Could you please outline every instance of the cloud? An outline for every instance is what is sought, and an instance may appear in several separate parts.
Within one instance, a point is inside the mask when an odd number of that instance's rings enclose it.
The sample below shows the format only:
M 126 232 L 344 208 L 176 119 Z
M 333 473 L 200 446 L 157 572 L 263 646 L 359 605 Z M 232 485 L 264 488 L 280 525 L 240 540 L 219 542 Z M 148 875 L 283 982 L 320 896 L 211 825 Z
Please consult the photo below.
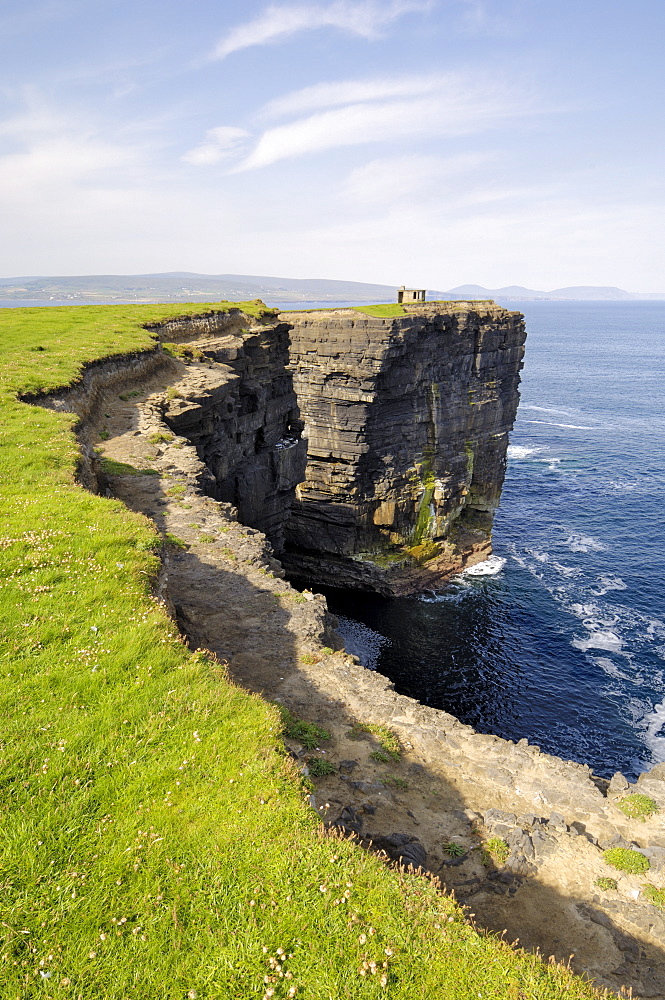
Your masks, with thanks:
M 141 150 L 130 143 L 112 138 L 102 129 L 92 126 L 76 116 L 70 116 L 53 107 L 37 93 L 29 91 L 24 94 L 24 108 L 0 121 L 0 189 L 6 210 L 10 203 L 34 204 L 44 200 L 59 201 L 63 198 L 75 197 L 77 191 L 116 185 L 123 182 L 141 160 Z
M 379 98 L 392 94 L 410 96 L 395 100 L 361 100 L 267 129 L 248 158 L 235 169 L 245 170 L 268 166 L 282 159 L 336 148 L 370 143 L 469 134 L 501 124 L 508 116 L 528 113 L 530 103 L 491 81 L 471 80 L 458 73 L 435 77 L 403 77 L 393 85 L 385 80 L 345 83 L 300 91 L 282 100 L 281 107 L 297 106 L 299 100 L 313 105 L 314 100 L 324 104 L 372 92 Z
M 446 78 L 439 74 L 423 74 L 382 77 L 359 80 L 350 80 L 322 83 L 295 91 L 266 103 L 261 112 L 262 117 L 280 117 L 352 103 L 390 98 L 405 98 L 418 96 L 439 90 L 445 83 Z
M 370 39 L 378 37 L 384 27 L 404 14 L 427 10 L 431 5 L 429 0 L 362 0 L 356 3 L 349 0 L 336 0 L 328 5 L 316 4 L 270 5 L 263 13 L 253 20 L 237 26 L 218 44 L 212 56 L 221 60 L 232 53 L 248 47 L 275 43 L 298 32 L 326 27 L 334 27 Z
M 207 130 L 205 139 L 201 144 L 184 154 L 180 159 L 195 166 L 207 166 L 217 164 L 237 151 L 243 144 L 250 134 L 246 130 L 236 127 L 222 126 Z
M 406 201 L 434 193 L 440 193 L 442 185 L 454 177 L 467 177 L 470 171 L 488 162 L 492 157 L 488 154 L 464 154 L 448 157 L 431 156 L 415 154 L 375 159 L 352 171 L 342 189 L 342 196 L 362 207 L 393 204 L 402 200 Z

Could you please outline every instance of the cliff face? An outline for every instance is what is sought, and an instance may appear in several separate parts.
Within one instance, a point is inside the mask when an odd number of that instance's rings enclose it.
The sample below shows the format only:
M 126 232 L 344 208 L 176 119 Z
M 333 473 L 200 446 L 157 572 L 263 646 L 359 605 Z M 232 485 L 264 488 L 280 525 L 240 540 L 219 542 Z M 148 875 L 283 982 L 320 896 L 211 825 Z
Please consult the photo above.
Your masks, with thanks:
M 490 532 L 504 477 L 508 435 L 517 411 L 519 375 L 526 336 L 522 316 L 489 302 L 406 305 L 404 316 L 376 318 L 350 310 L 281 314 L 291 328 L 291 359 L 293 382 L 308 441 L 308 465 L 287 525 L 287 551 L 283 559 L 287 571 L 305 579 L 396 594 L 413 592 L 440 582 L 467 565 L 485 559 L 491 553 Z
M 196 447 L 198 455 L 212 475 L 207 492 L 216 499 L 236 506 L 240 522 L 266 533 L 276 551 L 283 549 L 285 523 L 289 515 L 296 485 L 305 477 L 306 443 L 302 438 L 296 397 L 289 368 L 289 327 L 284 323 L 253 324 L 251 330 L 243 327 L 241 317 L 217 314 L 216 321 L 210 320 L 197 331 L 193 321 L 166 324 L 157 331 L 163 340 L 176 342 L 199 333 L 198 338 L 181 354 L 192 359 L 188 366 L 189 377 L 186 397 L 176 392 L 165 395 L 164 419 L 172 431 L 187 438 Z

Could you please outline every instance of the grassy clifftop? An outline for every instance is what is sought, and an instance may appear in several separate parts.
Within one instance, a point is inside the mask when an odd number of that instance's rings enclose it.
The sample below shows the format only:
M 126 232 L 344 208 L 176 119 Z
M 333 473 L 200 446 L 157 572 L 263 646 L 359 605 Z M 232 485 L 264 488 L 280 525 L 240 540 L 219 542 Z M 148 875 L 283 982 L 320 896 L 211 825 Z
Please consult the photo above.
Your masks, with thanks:
M 545 965 L 473 930 L 456 906 L 425 879 L 391 870 L 347 841 L 326 839 L 281 748 L 279 715 L 272 707 L 230 683 L 222 666 L 205 654 L 189 652 L 151 591 L 161 544 L 151 524 L 116 502 L 88 494 L 73 483 L 78 450 L 72 430 L 75 417 L 20 403 L 17 393 L 45 391 L 71 383 L 88 360 L 150 348 L 154 342 L 142 324 L 209 308 L 193 305 L 0 310 L 0 482 L 0 613 L 2 620 L 0 707 L 0 808 L 2 812 L 0 870 L 0 996 L 9 1000 L 76 998 L 80 1000 L 246 1000 L 250 998 L 474 998 L 588 998 L 597 994 L 565 970 Z

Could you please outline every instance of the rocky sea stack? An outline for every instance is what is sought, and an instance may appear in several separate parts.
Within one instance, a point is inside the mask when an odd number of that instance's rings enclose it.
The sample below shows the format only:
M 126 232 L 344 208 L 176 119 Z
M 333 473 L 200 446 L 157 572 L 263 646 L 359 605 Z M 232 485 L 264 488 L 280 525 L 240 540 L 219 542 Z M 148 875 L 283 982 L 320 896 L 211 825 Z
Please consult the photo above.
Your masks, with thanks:
M 284 313 L 279 317 L 290 326 L 293 383 L 308 444 L 308 464 L 286 527 L 287 550 L 281 557 L 288 572 L 307 581 L 372 590 L 388 595 L 412 593 L 438 584 L 466 566 L 486 559 L 491 552 L 491 527 L 504 479 L 508 436 L 516 415 L 519 379 L 526 334 L 522 315 L 486 301 L 433 303 L 391 307 Z

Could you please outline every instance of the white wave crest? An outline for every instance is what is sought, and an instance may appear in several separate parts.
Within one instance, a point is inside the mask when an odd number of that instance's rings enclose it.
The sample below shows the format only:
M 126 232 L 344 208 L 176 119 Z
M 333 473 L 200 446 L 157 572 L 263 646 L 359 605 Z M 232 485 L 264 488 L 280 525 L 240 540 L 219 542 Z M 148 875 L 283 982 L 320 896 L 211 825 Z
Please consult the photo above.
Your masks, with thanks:
M 598 579 L 598 588 L 590 592 L 597 596 L 602 596 L 611 591 L 622 591 L 628 589 L 627 585 L 620 577 L 607 574 L 603 574 Z
M 610 677 L 615 680 L 634 682 L 635 678 L 619 669 L 613 661 L 607 657 L 592 657 L 593 662 L 598 666 Z M 641 683 L 641 678 L 638 679 Z
M 555 427 L 566 429 L 595 430 L 601 429 L 602 428 L 585 425 L 578 425 L 540 420 L 528 420 L 523 423 L 538 424 Z
M 659 704 L 654 706 L 653 710 L 644 717 L 643 724 L 645 728 L 644 737 L 644 741 L 651 752 L 655 764 L 665 762 L 665 735 L 661 735 L 661 733 L 665 734 L 665 700 Z
M 506 563 L 506 559 L 492 554 L 488 559 L 467 568 L 463 571 L 463 576 L 480 577 L 497 575 L 504 567 Z
M 528 458 L 541 452 L 544 449 L 540 447 L 536 447 L 513 445 L 509 445 L 507 449 L 507 457 L 519 460 Z
M 636 481 L 616 480 L 610 480 L 607 484 L 610 488 L 618 492 L 630 492 L 638 488 L 640 484 Z
M 564 543 L 572 552 L 578 552 L 585 553 L 602 551 L 606 550 L 606 546 L 596 539 L 591 536 L 575 533 L 571 533 Z
M 590 631 L 588 637 L 583 639 L 577 638 L 571 641 L 572 646 L 586 653 L 589 649 L 599 649 L 623 655 L 627 655 L 623 652 L 623 641 L 617 633 L 608 629 L 602 630 Z
M 531 410 L 540 412 L 570 416 L 572 415 L 570 410 L 539 406 L 532 404 L 521 404 L 521 410 Z

